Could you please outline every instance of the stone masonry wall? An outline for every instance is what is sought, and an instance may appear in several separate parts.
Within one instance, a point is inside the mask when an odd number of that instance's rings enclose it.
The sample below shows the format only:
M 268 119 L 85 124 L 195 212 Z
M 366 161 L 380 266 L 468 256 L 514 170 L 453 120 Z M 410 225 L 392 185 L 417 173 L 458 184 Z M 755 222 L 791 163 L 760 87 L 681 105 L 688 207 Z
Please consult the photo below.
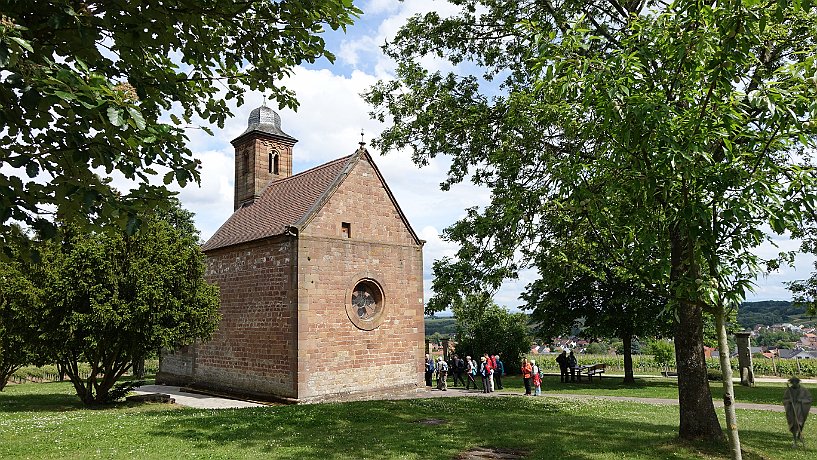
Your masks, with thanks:
M 418 245 L 403 222 L 369 163 L 364 158 L 359 162 L 334 195 L 313 220 L 303 229 L 299 238 L 299 322 L 299 371 L 298 398 L 303 401 L 369 398 L 379 393 L 391 393 L 395 390 L 412 391 L 424 388 L 422 370 L 424 334 L 422 268 L 422 246 Z M 365 278 L 373 279 L 382 287 L 385 318 L 381 325 L 373 330 L 364 330 L 355 326 L 347 315 L 346 305 L 350 302 L 352 290 L 358 281 Z M 342 238 L 341 222 L 350 223 L 351 238 Z
M 241 203 L 261 194 L 270 181 L 285 178 L 292 175 L 292 145 L 272 138 L 252 136 L 248 138 L 239 144 L 235 146 L 235 182 L 234 209 L 238 208 Z M 279 162 L 277 175 L 270 172 L 270 159 L 269 154 L 274 151 L 278 152 Z M 245 168 L 243 155 L 248 155 L 248 160 Z
M 207 280 L 220 286 L 222 320 L 212 339 L 197 345 L 193 384 L 247 394 L 270 395 L 288 398 L 296 397 L 297 319 L 295 313 L 296 290 L 295 267 L 297 257 L 294 252 L 296 241 L 288 236 L 274 240 L 263 240 L 238 246 L 212 251 L 207 254 Z
M 178 385 L 180 386 L 187 385 L 192 381 L 193 375 L 193 366 L 194 358 L 192 346 L 184 346 L 177 350 L 161 350 L 160 368 L 156 378 L 158 384 Z

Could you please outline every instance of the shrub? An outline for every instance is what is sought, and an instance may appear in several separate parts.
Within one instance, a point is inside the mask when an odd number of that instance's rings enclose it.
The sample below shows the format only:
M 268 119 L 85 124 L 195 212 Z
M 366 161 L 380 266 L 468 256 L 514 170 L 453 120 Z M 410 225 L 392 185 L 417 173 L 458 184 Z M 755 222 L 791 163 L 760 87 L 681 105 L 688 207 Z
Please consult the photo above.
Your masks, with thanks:
M 710 381 L 723 381 L 723 373 L 721 370 L 715 369 L 707 369 L 707 379 Z

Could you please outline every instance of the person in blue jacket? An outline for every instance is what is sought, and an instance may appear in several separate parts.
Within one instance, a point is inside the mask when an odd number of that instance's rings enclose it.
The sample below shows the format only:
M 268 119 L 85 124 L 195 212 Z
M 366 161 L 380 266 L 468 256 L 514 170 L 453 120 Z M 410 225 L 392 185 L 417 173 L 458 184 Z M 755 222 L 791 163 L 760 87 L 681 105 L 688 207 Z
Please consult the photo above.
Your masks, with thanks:
M 425 354 L 425 378 L 427 387 L 432 387 L 432 377 L 434 374 L 436 368 L 435 367 L 434 361 L 429 354 Z

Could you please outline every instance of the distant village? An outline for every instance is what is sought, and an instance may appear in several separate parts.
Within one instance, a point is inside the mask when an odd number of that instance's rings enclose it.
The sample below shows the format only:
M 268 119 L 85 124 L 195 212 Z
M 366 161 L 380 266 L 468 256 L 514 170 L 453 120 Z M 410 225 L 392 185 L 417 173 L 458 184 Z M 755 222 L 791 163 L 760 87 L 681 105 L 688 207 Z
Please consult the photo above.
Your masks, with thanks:
M 764 359 L 817 359 L 817 331 L 812 318 L 807 315 L 803 307 L 797 307 L 786 301 L 745 302 L 738 315 L 738 321 L 743 329 L 751 331 L 750 340 L 751 352 L 755 360 Z M 557 337 L 546 341 L 538 340 L 530 346 L 530 355 L 544 355 L 558 353 L 565 348 L 580 354 L 598 354 L 621 355 L 620 342 L 583 337 L 580 332 L 574 331 L 576 335 Z M 453 338 L 447 343 L 452 350 L 455 345 L 453 334 L 453 318 L 443 318 L 439 320 L 429 344 L 432 350 L 442 351 L 443 342 L 439 339 L 445 335 Z M 645 343 L 633 343 L 633 354 L 649 354 Z M 706 358 L 719 358 L 719 353 L 717 348 L 704 346 Z M 737 356 L 737 347 L 730 341 L 731 357 Z M 769 325 L 771 319 L 795 321 L 802 324 L 782 321 Z M 769 321 L 768 323 L 751 325 L 753 321 Z

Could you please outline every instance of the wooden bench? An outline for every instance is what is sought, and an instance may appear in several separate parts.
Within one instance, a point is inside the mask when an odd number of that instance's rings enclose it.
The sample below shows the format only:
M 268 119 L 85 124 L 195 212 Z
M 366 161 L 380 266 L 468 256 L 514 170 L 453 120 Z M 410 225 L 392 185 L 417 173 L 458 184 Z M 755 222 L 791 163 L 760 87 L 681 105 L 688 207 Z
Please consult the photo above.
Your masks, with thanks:
M 593 364 L 595 365 L 586 366 L 583 370 L 587 377 L 591 383 L 594 375 L 598 376 L 600 380 L 604 371 L 605 373 L 606 364 Z

